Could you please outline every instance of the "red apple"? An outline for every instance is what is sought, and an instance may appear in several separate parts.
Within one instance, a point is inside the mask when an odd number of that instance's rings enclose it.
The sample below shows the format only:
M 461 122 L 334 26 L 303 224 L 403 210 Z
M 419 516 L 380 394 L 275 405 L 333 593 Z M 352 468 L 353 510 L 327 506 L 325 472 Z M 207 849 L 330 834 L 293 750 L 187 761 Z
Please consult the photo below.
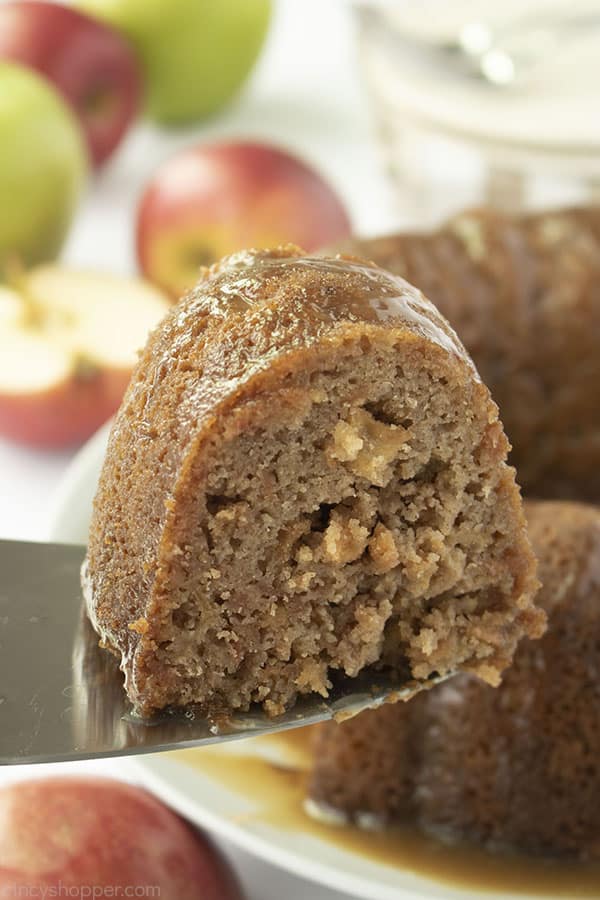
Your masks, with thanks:
M 242 894 L 236 878 L 222 856 L 210 842 L 147 792 L 121 782 L 104 778 L 52 777 L 14 783 L 0 790 L 0 897 L 18 897 L 75 896 L 79 897 L 130 896 L 159 897 L 163 900 L 242 900 Z
M 141 96 L 141 82 L 137 60 L 132 49 L 123 37 L 106 25 L 77 10 L 42 0 L 11 0 L 0 5 L 0 58 L 15 61 L 33 68 L 49 79 L 72 107 L 80 121 L 88 143 L 90 156 L 96 166 L 100 164 L 114 151 L 132 122 L 139 108 Z
M 0 288 L 0 435 L 38 447 L 63 447 L 80 443 L 91 435 L 119 406 L 136 360 L 136 352 L 145 342 L 148 331 L 160 320 L 168 307 L 167 300 L 156 288 L 137 279 L 70 271 L 45 265 L 20 278 L 18 289 Z
M 239 142 L 196 146 L 178 153 L 159 168 L 143 195 L 138 215 L 137 238 L 138 257 L 144 274 L 177 298 L 196 281 L 199 267 L 211 263 L 225 255 L 247 247 L 266 247 L 291 242 L 311 251 L 350 234 L 350 221 L 338 197 L 320 175 L 303 162 L 283 151 L 256 143 Z

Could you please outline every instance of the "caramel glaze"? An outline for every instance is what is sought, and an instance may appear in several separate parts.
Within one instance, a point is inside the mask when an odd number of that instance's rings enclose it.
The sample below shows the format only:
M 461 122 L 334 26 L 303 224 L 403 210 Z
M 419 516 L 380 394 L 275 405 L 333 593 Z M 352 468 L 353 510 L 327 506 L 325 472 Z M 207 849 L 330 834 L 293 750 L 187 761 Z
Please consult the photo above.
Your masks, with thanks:
M 283 734 L 254 739 L 253 743 L 263 745 L 264 755 L 223 753 L 210 749 L 182 751 L 177 754 L 179 760 L 255 804 L 255 811 L 241 814 L 235 819 L 242 826 L 245 821 L 255 820 L 272 827 L 302 834 L 332 844 L 341 850 L 364 857 L 366 862 L 392 867 L 454 888 L 505 896 L 509 893 L 569 898 L 600 898 L 600 864 L 586 864 L 495 854 L 467 845 L 446 845 L 412 827 L 397 827 L 384 831 L 367 831 L 351 825 L 330 825 L 314 820 L 305 812 L 306 782 L 311 759 L 312 727 Z M 285 759 L 286 766 L 269 760 L 275 755 Z
M 453 330 L 422 293 L 400 277 L 392 275 L 367 260 L 344 253 L 330 259 L 302 256 L 296 247 L 267 251 L 243 251 L 228 258 L 219 267 L 205 270 L 208 291 L 202 281 L 192 294 L 193 301 L 188 307 L 186 316 L 179 323 L 194 322 L 198 316 L 229 317 L 233 312 L 247 314 L 255 310 L 269 308 L 275 311 L 283 305 L 286 310 L 285 326 L 294 325 L 300 338 L 311 333 L 317 338 L 323 325 L 344 321 L 383 323 L 389 322 L 396 327 L 402 325 L 445 348 L 470 363 L 470 359 Z

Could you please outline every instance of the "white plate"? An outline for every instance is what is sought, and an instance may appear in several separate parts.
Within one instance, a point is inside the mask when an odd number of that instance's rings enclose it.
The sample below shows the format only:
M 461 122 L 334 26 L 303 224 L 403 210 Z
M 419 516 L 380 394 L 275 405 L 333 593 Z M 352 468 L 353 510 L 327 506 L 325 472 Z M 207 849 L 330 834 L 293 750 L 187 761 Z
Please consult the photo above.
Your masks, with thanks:
M 196 767 L 192 768 L 181 761 L 173 753 L 137 757 L 136 767 L 142 779 L 154 792 L 191 821 L 271 864 L 301 877 L 366 900 L 480 900 L 482 892 L 457 889 L 398 868 L 381 864 L 311 834 L 261 821 L 260 813 L 247 794 L 241 793 L 234 784 L 228 785 Z M 85 543 L 92 501 L 105 450 L 108 431 L 106 426 L 88 442 L 74 459 L 57 490 L 49 540 Z M 251 740 L 230 745 L 217 752 L 245 754 L 258 751 Z M 528 894 L 484 893 L 491 900 L 528 900 Z

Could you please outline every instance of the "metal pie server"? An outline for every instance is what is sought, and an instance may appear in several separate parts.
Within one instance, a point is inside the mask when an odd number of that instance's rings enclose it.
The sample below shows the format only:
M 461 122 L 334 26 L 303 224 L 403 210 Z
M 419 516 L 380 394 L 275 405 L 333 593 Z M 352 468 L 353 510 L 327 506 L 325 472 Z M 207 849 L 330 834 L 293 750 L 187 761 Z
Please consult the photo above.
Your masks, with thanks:
M 399 682 L 379 673 L 365 673 L 357 678 L 340 679 L 327 701 L 315 695 L 300 699 L 293 709 L 278 718 L 269 718 L 259 708 L 217 725 L 191 709 L 171 711 L 148 721 L 135 716 L 123 690 L 123 680 L 116 657 L 98 647 L 98 639 L 83 611 L 79 573 L 84 554 L 84 547 L 58 544 L 0 541 L 0 765 L 73 760 L 180 749 L 264 734 L 316 723 L 331 717 L 346 717 L 393 699 L 406 699 L 439 680 Z

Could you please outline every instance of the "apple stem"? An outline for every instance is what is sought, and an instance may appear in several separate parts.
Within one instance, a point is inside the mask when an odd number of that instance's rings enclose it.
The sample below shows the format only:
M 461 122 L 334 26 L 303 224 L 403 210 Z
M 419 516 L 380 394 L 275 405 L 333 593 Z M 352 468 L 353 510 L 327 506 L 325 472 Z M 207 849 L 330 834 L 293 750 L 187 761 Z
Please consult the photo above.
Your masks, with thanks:
M 38 328 L 42 327 L 43 316 L 42 311 L 36 299 L 28 287 L 25 267 L 20 259 L 15 255 L 10 254 L 4 261 L 2 274 L 7 285 L 18 293 L 23 305 L 23 323 L 30 328 Z

